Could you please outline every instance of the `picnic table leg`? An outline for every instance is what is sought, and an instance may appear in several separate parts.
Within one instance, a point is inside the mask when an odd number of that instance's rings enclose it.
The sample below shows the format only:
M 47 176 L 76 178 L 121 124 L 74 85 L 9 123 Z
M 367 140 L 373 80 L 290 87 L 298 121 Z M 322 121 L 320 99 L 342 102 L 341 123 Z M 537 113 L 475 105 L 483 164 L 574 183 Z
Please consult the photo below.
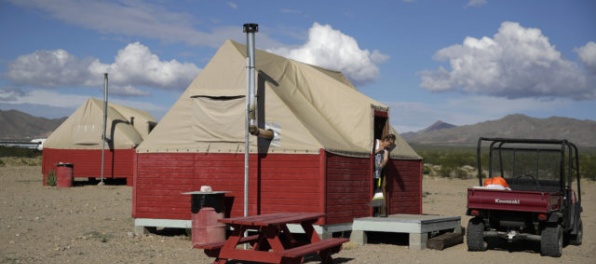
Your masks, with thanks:
M 255 241 L 250 243 L 254 251 L 267 251 L 271 248 L 265 236 L 260 235 Z M 258 233 L 264 233 L 263 228 L 259 228 L 258 231 Z
M 221 258 L 221 251 L 225 249 L 226 248 L 236 248 L 236 247 L 239 243 L 240 239 L 244 236 L 244 232 L 246 228 L 242 226 L 234 230 L 230 236 L 224 244 L 222 248 L 219 249 L 219 256 L 215 259 L 214 264 L 226 264 L 228 259 L 226 258 Z
M 320 237 L 319 236 L 314 229 L 312 223 L 306 223 L 304 222 L 300 224 L 304 230 L 307 237 L 311 242 L 317 242 L 321 241 Z
M 293 236 L 286 225 L 282 225 L 281 228 L 283 232 L 283 234 L 287 241 L 287 245 L 285 244 L 284 243 L 284 248 L 288 248 L 292 247 L 297 246 L 297 241 Z
M 278 235 L 280 230 L 276 227 L 265 228 L 267 229 L 263 231 L 269 245 L 273 251 L 275 251 L 282 252 L 284 249 L 284 245 L 282 244 Z
M 332 260 L 331 253 L 330 249 L 325 249 L 327 250 L 322 250 L 318 252 L 318 256 L 319 255 L 321 259 L 321 263 L 326 264 L 332 264 Z

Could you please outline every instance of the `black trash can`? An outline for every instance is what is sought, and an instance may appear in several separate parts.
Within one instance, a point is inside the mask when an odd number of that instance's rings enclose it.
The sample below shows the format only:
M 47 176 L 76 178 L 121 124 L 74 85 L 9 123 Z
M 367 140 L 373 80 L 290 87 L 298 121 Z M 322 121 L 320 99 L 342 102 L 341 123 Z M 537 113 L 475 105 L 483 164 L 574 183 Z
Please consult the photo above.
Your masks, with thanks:
M 202 208 L 210 207 L 214 209 L 218 213 L 224 213 L 225 209 L 225 192 L 191 192 L 191 208 L 191 212 L 194 214 L 198 213 Z

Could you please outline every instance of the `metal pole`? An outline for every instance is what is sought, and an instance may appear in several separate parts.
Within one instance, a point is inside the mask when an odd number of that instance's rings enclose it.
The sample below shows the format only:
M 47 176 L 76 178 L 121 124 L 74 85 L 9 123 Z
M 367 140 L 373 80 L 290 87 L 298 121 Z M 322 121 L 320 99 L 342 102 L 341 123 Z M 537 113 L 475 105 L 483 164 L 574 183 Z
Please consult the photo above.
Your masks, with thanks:
M 245 160 L 244 183 L 244 216 L 248 216 L 248 202 L 249 194 L 248 196 L 249 186 L 249 147 L 250 149 L 249 138 L 250 135 L 249 130 L 250 125 L 254 122 L 254 76 L 255 72 L 254 55 L 255 50 L 254 43 L 254 36 L 258 29 L 258 24 L 247 23 L 243 25 L 243 30 L 247 35 L 247 56 L 246 60 L 247 64 L 246 68 L 247 70 L 247 81 L 246 104 L 247 105 L 245 135 Z
M 104 183 L 104 172 L 105 152 L 106 134 L 107 126 L 107 122 L 108 100 L 108 73 L 104 73 L 104 104 L 103 123 L 102 144 L 101 166 L 101 176 L 99 185 L 103 185 Z

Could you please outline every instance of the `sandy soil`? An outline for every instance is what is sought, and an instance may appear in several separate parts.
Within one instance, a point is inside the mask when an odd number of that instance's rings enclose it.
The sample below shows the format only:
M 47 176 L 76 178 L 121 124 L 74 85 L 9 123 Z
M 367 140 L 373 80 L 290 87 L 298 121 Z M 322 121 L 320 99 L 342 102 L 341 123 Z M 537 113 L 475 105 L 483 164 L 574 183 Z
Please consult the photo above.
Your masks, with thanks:
M 131 214 L 132 188 L 125 185 L 86 185 L 79 181 L 74 188 L 43 187 L 41 183 L 40 167 L 20 167 L 0 167 L 0 263 L 210 263 L 214 260 L 205 256 L 201 250 L 192 249 L 190 239 L 182 232 L 165 232 L 146 235 L 134 235 Z M 342 251 L 334 256 L 334 263 L 509 263 L 595 263 L 596 253 L 596 182 L 582 182 L 584 237 L 583 246 L 565 246 L 562 258 L 541 257 L 533 243 L 513 244 L 504 249 L 490 250 L 486 252 L 468 252 L 465 243 L 440 251 L 427 249 L 422 251 L 410 250 L 399 238 L 394 241 L 384 239 L 382 243 L 368 244 L 360 247 L 347 242 Z M 465 216 L 466 198 L 466 188 L 475 184 L 477 180 L 464 180 L 424 177 L 423 187 L 425 194 L 423 211 L 427 214 L 462 216 L 462 226 L 466 225 L 469 218 Z

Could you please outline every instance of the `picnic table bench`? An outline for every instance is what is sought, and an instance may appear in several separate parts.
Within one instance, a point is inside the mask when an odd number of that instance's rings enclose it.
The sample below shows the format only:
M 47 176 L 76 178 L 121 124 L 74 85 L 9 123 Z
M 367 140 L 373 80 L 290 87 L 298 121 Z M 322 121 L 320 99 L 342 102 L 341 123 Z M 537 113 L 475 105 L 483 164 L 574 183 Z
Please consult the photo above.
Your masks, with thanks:
M 317 253 L 321 259 L 322 263 L 331 263 L 331 255 L 340 251 L 343 243 L 350 240 L 346 238 L 333 238 L 322 240 L 315 231 L 313 225 L 324 214 L 316 213 L 275 213 L 254 216 L 219 219 L 219 222 L 232 226 L 232 232 L 226 241 L 212 243 L 200 246 L 208 256 L 216 258 L 214 263 L 223 264 L 232 259 L 264 263 L 301 263 L 304 257 L 310 254 Z M 300 224 L 305 232 L 306 239 L 296 239 L 288 229 L 287 224 Z M 245 236 L 247 230 L 257 233 L 249 236 Z M 238 246 L 250 243 L 251 247 L 244 248 Z

